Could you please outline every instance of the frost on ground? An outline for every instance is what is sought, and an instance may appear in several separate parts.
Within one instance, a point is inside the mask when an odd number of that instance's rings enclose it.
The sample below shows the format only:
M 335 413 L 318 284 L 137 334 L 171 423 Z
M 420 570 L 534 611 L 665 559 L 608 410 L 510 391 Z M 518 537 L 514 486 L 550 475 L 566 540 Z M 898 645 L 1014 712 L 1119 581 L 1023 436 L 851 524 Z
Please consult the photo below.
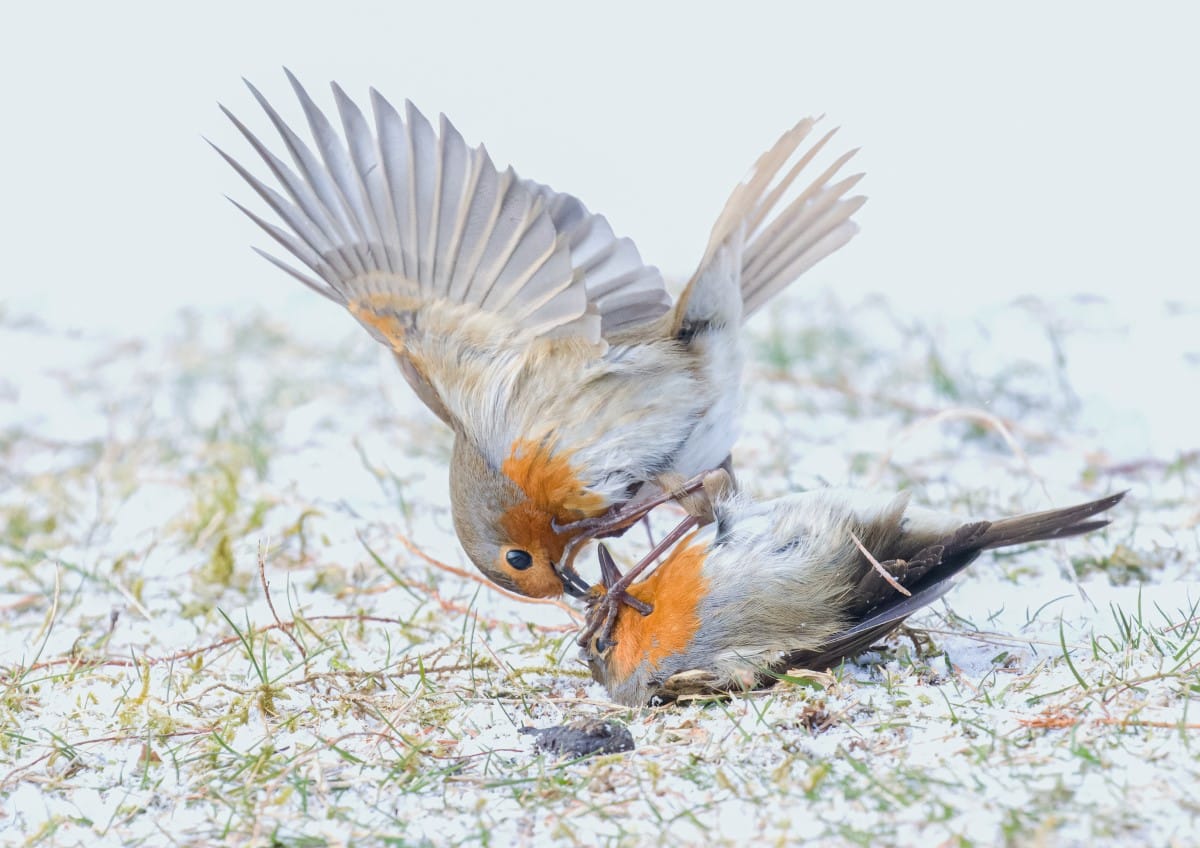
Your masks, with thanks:
M 1191 843 L 1197 830 L 1200 734 L 1200 453 L 1162 444 L 1195 425 L 1140 402 L 1153 392 L 1094 365 L 1133 343 L 1123 317 L 1101 304 L 1016 304 L 952 326 L 930 326 L 878 301 L 848 306 L 796 297 L 753 326 L 745 435 L 734 453 L 743 485 L 763 497 L 827 482 L 917 488 L 919 501 L 985 518 L 1133 490 L 1108 529 L 1085 538 L 982 557 L 946 601 L 912 621 L 913 628 L 819 682 L 805 679 L 736 699 L 636 711 L 613 707 L 576 661 L 569 606 L 519 603 L 479 583 L 453 538 L 446 491 L 447 433 L 413 398 L 373 342 L 349 327 L 340 342 L 318 341 L 284 321 L 189 316 L 159 338 L 104 339 L 5 314 L 0 336 L 0 452 L 4 484 L 0 492 L 0 840 L 7 844 L 444 844 L 639 843 L 667 832 L 680 843 L 741 844 L 750 841 L 884 844 Z M 535 752 L 524 725 L 543 727 L 588 715 L 627 723 L 637 751 L 568 762 Z M 1163 309 L 1144 336 L 1197 338 L 1198 313 Z M 1194 397 L 1200 369 L 1196 352 L 1168 362 L 1176 390 Z M 617 544 L 627 561 L 646 545 L 638 529 Z

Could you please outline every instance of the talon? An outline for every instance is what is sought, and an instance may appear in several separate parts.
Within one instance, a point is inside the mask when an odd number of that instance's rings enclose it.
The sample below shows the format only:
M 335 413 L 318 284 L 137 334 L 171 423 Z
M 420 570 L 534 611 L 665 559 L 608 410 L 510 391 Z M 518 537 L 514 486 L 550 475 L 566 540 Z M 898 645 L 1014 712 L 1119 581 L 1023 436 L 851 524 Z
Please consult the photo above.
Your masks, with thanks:
M 560 524 L 557 518 L 551 518 L 550 525 L 552 531 L 557 535 L 562 535 L 565 533 L 570 531 L 577 522 L 569 522 L 565 524 Z
M 606 545 L 602 543 L 598 545 L 597 553 L 601 571 L 601 578 L 602 592 L 598 595 L 607 595 L 614 586 L 624 577 L 612 557 Z M 649 615 L 653 610 L 653 606 L 638 599 L 621 590 L 617 593 L 612 593 L 615 599 L 614 603 L 622 603 L 634 609 L 644 616 Z
M 601 583 L 604 589 L 607 590 L 616 584 L 623 576 L 611 555 L 606 545 L 602 543 L 598 545 L 597 553 L 601 572 Z
M 616 645 L 611 637 L 622 605 L 628 606 L 645 616 L 653 612 L 654 606 L 629 595 L 626 591 L 638 576 L 690 530 L 700 524 L 696 516 L 688 516 L 625 575 L 621 575 L 606 546 L 600 544 L 597 551 L 602 571 L 601 589 L 597 594 L 595 602 L 590 604 L 586 622 L 577 639 L 577 644 L 586 650 L 599 651 L 599 644 Z M 592 647 L 592 637 L 598 637 L 596 644 Z
M 655 607 L 632 596 L 627 593 L 623 593 L 620 601 L 632 608 L 643 616 L 649 616 L 653 611 Z

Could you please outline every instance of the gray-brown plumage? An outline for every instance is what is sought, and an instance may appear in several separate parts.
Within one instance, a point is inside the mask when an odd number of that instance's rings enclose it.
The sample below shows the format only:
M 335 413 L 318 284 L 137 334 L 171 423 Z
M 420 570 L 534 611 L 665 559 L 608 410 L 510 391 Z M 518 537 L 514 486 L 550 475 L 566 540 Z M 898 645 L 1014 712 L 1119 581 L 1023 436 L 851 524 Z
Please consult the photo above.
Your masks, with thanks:
M 647 617 L 622 607 L 612 634 L 617 645 L 600 651 L 597 638 L 583 649 L 593 674 L 621 704 L 643 704 L 654 697 L 671 697 L 670 678 L 687 671 L 717 692 L 772 684 L 774 674 L 794 667 L 823 670 L 864 650 L 896 628 L 905 618 L 943 596 L 952 587 L 952 579 L 986 550 L 1078 535 L 1105 526 L 1109 521 L 1095 517 L 1121 501 L 1124 492 L 1080 505 L 992 521 L 964 521 L 952 515 L 909 505 L 909 493 L 890 496 L 845 489 L 821 489 L 758 504 L 737 493 L 720 494 L 712 507 L 717 521 L 681 542 L 651 576 L 630 588 L 630 595 L 655 608 Z

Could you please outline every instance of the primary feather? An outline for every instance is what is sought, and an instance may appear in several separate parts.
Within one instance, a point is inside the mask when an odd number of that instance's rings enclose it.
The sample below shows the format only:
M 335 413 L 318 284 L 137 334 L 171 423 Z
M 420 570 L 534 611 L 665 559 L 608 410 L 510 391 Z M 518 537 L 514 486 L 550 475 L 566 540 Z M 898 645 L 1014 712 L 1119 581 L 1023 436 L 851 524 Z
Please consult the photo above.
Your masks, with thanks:
M 676 327 L 712 320 L 715 315 L 727 314 L 728 301 L 722 293 L 730 289 L 737 293 L 735 322 L 743 320 L 810 268 L 848 242 L 859 230 L 850 218 L 866 201 L 866 197 L 849 195 L 864 174 L 835 179 L 857 150 L 846 151 L 814 177 L 807 171 L 838 130 L 830 130 L 809 146 L 804 146 L 820 118 L 803 118 L 758 159 L 746 180 L 735 188 L 713 227 L 703 259 L 676 306 Z M 810 181 L 795 196 L 790 192 L 802 177 Z

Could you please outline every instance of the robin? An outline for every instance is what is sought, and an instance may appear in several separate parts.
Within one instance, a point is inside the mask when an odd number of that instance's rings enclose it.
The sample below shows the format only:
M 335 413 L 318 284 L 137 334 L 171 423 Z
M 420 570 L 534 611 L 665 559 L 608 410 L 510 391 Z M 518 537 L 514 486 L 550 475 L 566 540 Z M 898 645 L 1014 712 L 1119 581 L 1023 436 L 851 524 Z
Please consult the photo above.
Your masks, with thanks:
M 910 492 L 891 495 L 837 488 L 819 489 L 758 504 L 739 494 L 715 472 L 707 483 L 715 521 L 683 538 L 649 577 L 628 587 L 604 544 L 599 549 L 603 585 L 611 592 L 624 590 L 653 610 L 644 616 L 628 606 L 615 606 L 611 637 L 605 633 L 607 609 L 593 603 L 583 633 L 582 653 L 594 676 L 617 702 L 634 707 L 656 698 L 669 699 L 684 680 L 689 691 L 728 692 L 769 685 L 790 667 L 823 670 L 870 647 L 915 612 L 945 595 L 953 578 L 985 550 L 1077 535 L 1108 525 L 1108 520 L 1092 518 L 1119 503 L 1124 492 L 1075 506 L 997 520 L 964 522 L 956 516 L 910 505 Z
M 455 529 L 470 559 L 492 582 L 528 596 L 585 595 L 590 587 L 571 566 L 576 550 L 588 539 L 622 532 L 655 505 L 697 488 L 702 474 L 726 462 L 736 436 L 742 356 L 739 325 L 768 299 L 851 238 L 858 228 L 850 219 L 866 198 L 849 195 L 862 175 L 840 176 L 851 150 L 817 172 L 811 163 L 835 132 L 812 136 L 817 120 L 808 117 L 786 132 L 759 160 L 722 210 L 698 269 L 673 303 L 656 268 L 644 264 L 635 246 L 572 196 L 496 168 L 483 146 L 470 147 L 443 115 L 436 128 L 409 102 L 401 113 L 372 89 L 374 128 L 339 86 L 333 85 L 341 133 L 288 72 L 316 144 L 312 150 L 253 86 L 249 88 L 279 133 L 290 167 L 222 106 L 282 189 L 275 190 L 217 149 L 281 219 L 282 228 L 235 203 L 303 266 L 303 270 L 257 251 L 308 287 L 348 310 L 376 340 L 389 347 L 415 393 L 454 433 L 449 483 Z

